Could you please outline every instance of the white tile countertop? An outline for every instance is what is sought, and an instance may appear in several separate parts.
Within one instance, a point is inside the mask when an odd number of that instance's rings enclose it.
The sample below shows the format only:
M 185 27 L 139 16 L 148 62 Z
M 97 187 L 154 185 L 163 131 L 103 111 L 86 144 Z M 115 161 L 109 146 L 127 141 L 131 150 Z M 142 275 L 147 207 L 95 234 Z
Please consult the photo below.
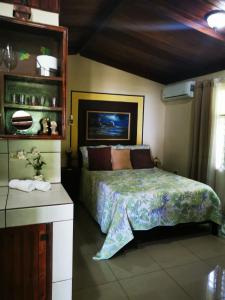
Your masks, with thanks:
M 8 188 L 6 187 L 0 187 L 0 211 L 3 210 L 5 210 L 6 206 L 7 197 L 8 193 Z
M 0 215 L 0 227 L 5 223 L 5 227 L 19 226 L 52 222 L 59 221 L 69 220 L 73 219 L 73 202 L 70 198 L 65 190 L 61 184 L 52 184 L 52 187 L 50 191 L 44 192 L 38 191 L 36 190 L 29 193 L 5 187 L 0 187 L 0 212 L 3 212 Z
M 73 202 L 68 195 L 64 188 L 61 184 L 51 184 L 51 190 L 46 192 L 35 190 L 31 192 L 30 193 L 21 191 L 14 189 L 9 188 L 8 199 L 6 209 L 12 209 L 25 208 L 36 207 L 45 206 L 60 205 L 73 204 Z

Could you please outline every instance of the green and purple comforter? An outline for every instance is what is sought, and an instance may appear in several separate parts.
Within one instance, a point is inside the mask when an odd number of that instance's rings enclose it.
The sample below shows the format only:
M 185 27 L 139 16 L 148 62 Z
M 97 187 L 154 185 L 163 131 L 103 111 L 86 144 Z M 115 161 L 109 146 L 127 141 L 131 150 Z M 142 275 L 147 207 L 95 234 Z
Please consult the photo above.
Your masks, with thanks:
M 94 258 L 97 260 L 110 258 L 124 246 L 133 239 L 133 230 L 148 230 L 158 226 L 172 226 L 180 223 L 212 221 L 220 225 L 221 221 L 221 207 L 220 200 L 212 189 L 206 185 L 156 168 L 151 169 L 130 170 L 110 171 L 89 171 L 85 169 L 82 170 L 82 184 L 81 199 L 100 226 L 102 232 L 106 234 L 106 239 L 101 249 Z

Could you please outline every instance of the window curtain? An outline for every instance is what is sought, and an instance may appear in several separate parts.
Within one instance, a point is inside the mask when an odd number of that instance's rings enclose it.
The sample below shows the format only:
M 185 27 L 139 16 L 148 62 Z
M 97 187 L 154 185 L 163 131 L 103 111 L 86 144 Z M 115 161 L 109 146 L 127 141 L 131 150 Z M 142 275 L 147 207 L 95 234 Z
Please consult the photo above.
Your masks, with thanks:
M 211 136 L 212 126 L 211 128 L 212 120 L 211 116 L 213 107 L 213 90 L 214 82 L 211 80 L 202 81 L 196 82 L 195 91 L 195 97 L 193 105 L 194 105 L 193 110 L 194 110 L 192 138 L 191 149 L 190 178 L 207 184 L 208 171 L 208 167 L 210 155 Z
M 225 213 L 225 116 L 225 80 L 221 79 L 215 79 L 212 97 L 210 116 L 211 120 L 211 132 L 210 139 L 209 158 L 207 172 L 207 182 L 216 192 L 220 198 L 222 203 L 223 212 Z

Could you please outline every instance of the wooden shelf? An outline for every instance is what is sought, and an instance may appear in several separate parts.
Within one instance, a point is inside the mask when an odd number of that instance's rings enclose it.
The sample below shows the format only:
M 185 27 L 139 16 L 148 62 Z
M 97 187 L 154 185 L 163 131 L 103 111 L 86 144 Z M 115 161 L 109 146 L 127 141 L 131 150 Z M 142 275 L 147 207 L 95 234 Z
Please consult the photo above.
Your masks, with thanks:
M 64 139 L 66 127 L 66 114 L 65 110 L 66 104 L 66 76 L 68 32 L 66 28 L 61 27 L 22 21 L 14 18 L 0 17 L 0 45 L 6 46 L 7 44 L 12 45 L 14 51 L 18 57 L 17 63 L 14 69 L 8 72 L 3 63 L 0 67 L 0 138 L 15 139 Z M 37 71 L 37 56 L 41 54 L 41 47 L 48 47 L 50 51 L 50 55 L 57 58 L 58 61 L 57 76 L 41 76 Z M 26 131 L 15 126 L 12 122 L 12 116 L 14 111 L 22 110 L 26 111 L 31 115 L 33 123 Z M 39 135 L 41 123 L 43 118 L 49 118 L 50 121 L 55 121 L 57 125 L 58 136 L 48 135 Z M 32 99 L 33 96 L 40 101 L 35 102 L 38 105 L 31 105 L 32 101 L 23 102 L 27 104 L 20 104 L 19 97 L 24 94 L 24 99 Z M 24 49 L 29 55 L 28 59 L 21 60 L 19 54 Z M 54 107 L 47 105 L 51 105 L 54 97 L 58 106 Z M 40 105 L 42 96 L 45 100 L 44 105 Z
M 62 107 L 54 107 L 38 106 L 27 105 L 15 104 L 5 103 L 4 106 L 6 108 L 16 109 L 23 110 L 29 110 L 46 111 L 61 111 L 63 110 Z
M 61 135 L 41 135 L 36 134 L 32 135 L 14 134 L 7 134 L 1 135 L 0 133 L 0 140 L 9 139 L 39 139 L 37 140 L 44 139 L 48 140 L 51 139 L 58 140 L 62 140 L 63 138 L 63 136 Z
M 28 82 L 32 81 L 43 82 L 61 82 L 63 81 L 63 77 L 57 77 L 47 76 L 31 75 L 18 73 L 12 72 L 3 72 L 6 77 L 9 77 L 13 79 L 20 80 L 24 80 Z
M 30 21 L 18 20 L 20 19 L 6 17 L 4 16 L 0 16 L 0 25 L 3 27 L 11 28 L 11 29 L 19 31 L 22 29 L 22 31 L 29 33 L 29 32 L 33 32 L 36 34 L 46 34 L 46 33 L 51 36 L 53 35 L 55 36 L 59 36 L 60 34 L 64 34 L 65 30 L 68 30 L 64 28 L 66 27 L 51 25 L 46 25 L 41 23 L 37 23 Z

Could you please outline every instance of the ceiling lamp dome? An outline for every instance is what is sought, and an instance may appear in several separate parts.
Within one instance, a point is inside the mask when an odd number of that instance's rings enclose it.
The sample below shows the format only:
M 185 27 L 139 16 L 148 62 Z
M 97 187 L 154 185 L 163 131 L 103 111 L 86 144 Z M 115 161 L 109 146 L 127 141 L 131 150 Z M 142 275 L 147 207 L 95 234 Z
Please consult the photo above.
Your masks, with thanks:
M 208 15 L 207 13 L 206 18 L 209 27 L 210 27 L 216 30 L 216 29 L 220 29 L 225 27 L 225 11 L 221 10 L 213 10 L 215 11 L 211 11 Z

